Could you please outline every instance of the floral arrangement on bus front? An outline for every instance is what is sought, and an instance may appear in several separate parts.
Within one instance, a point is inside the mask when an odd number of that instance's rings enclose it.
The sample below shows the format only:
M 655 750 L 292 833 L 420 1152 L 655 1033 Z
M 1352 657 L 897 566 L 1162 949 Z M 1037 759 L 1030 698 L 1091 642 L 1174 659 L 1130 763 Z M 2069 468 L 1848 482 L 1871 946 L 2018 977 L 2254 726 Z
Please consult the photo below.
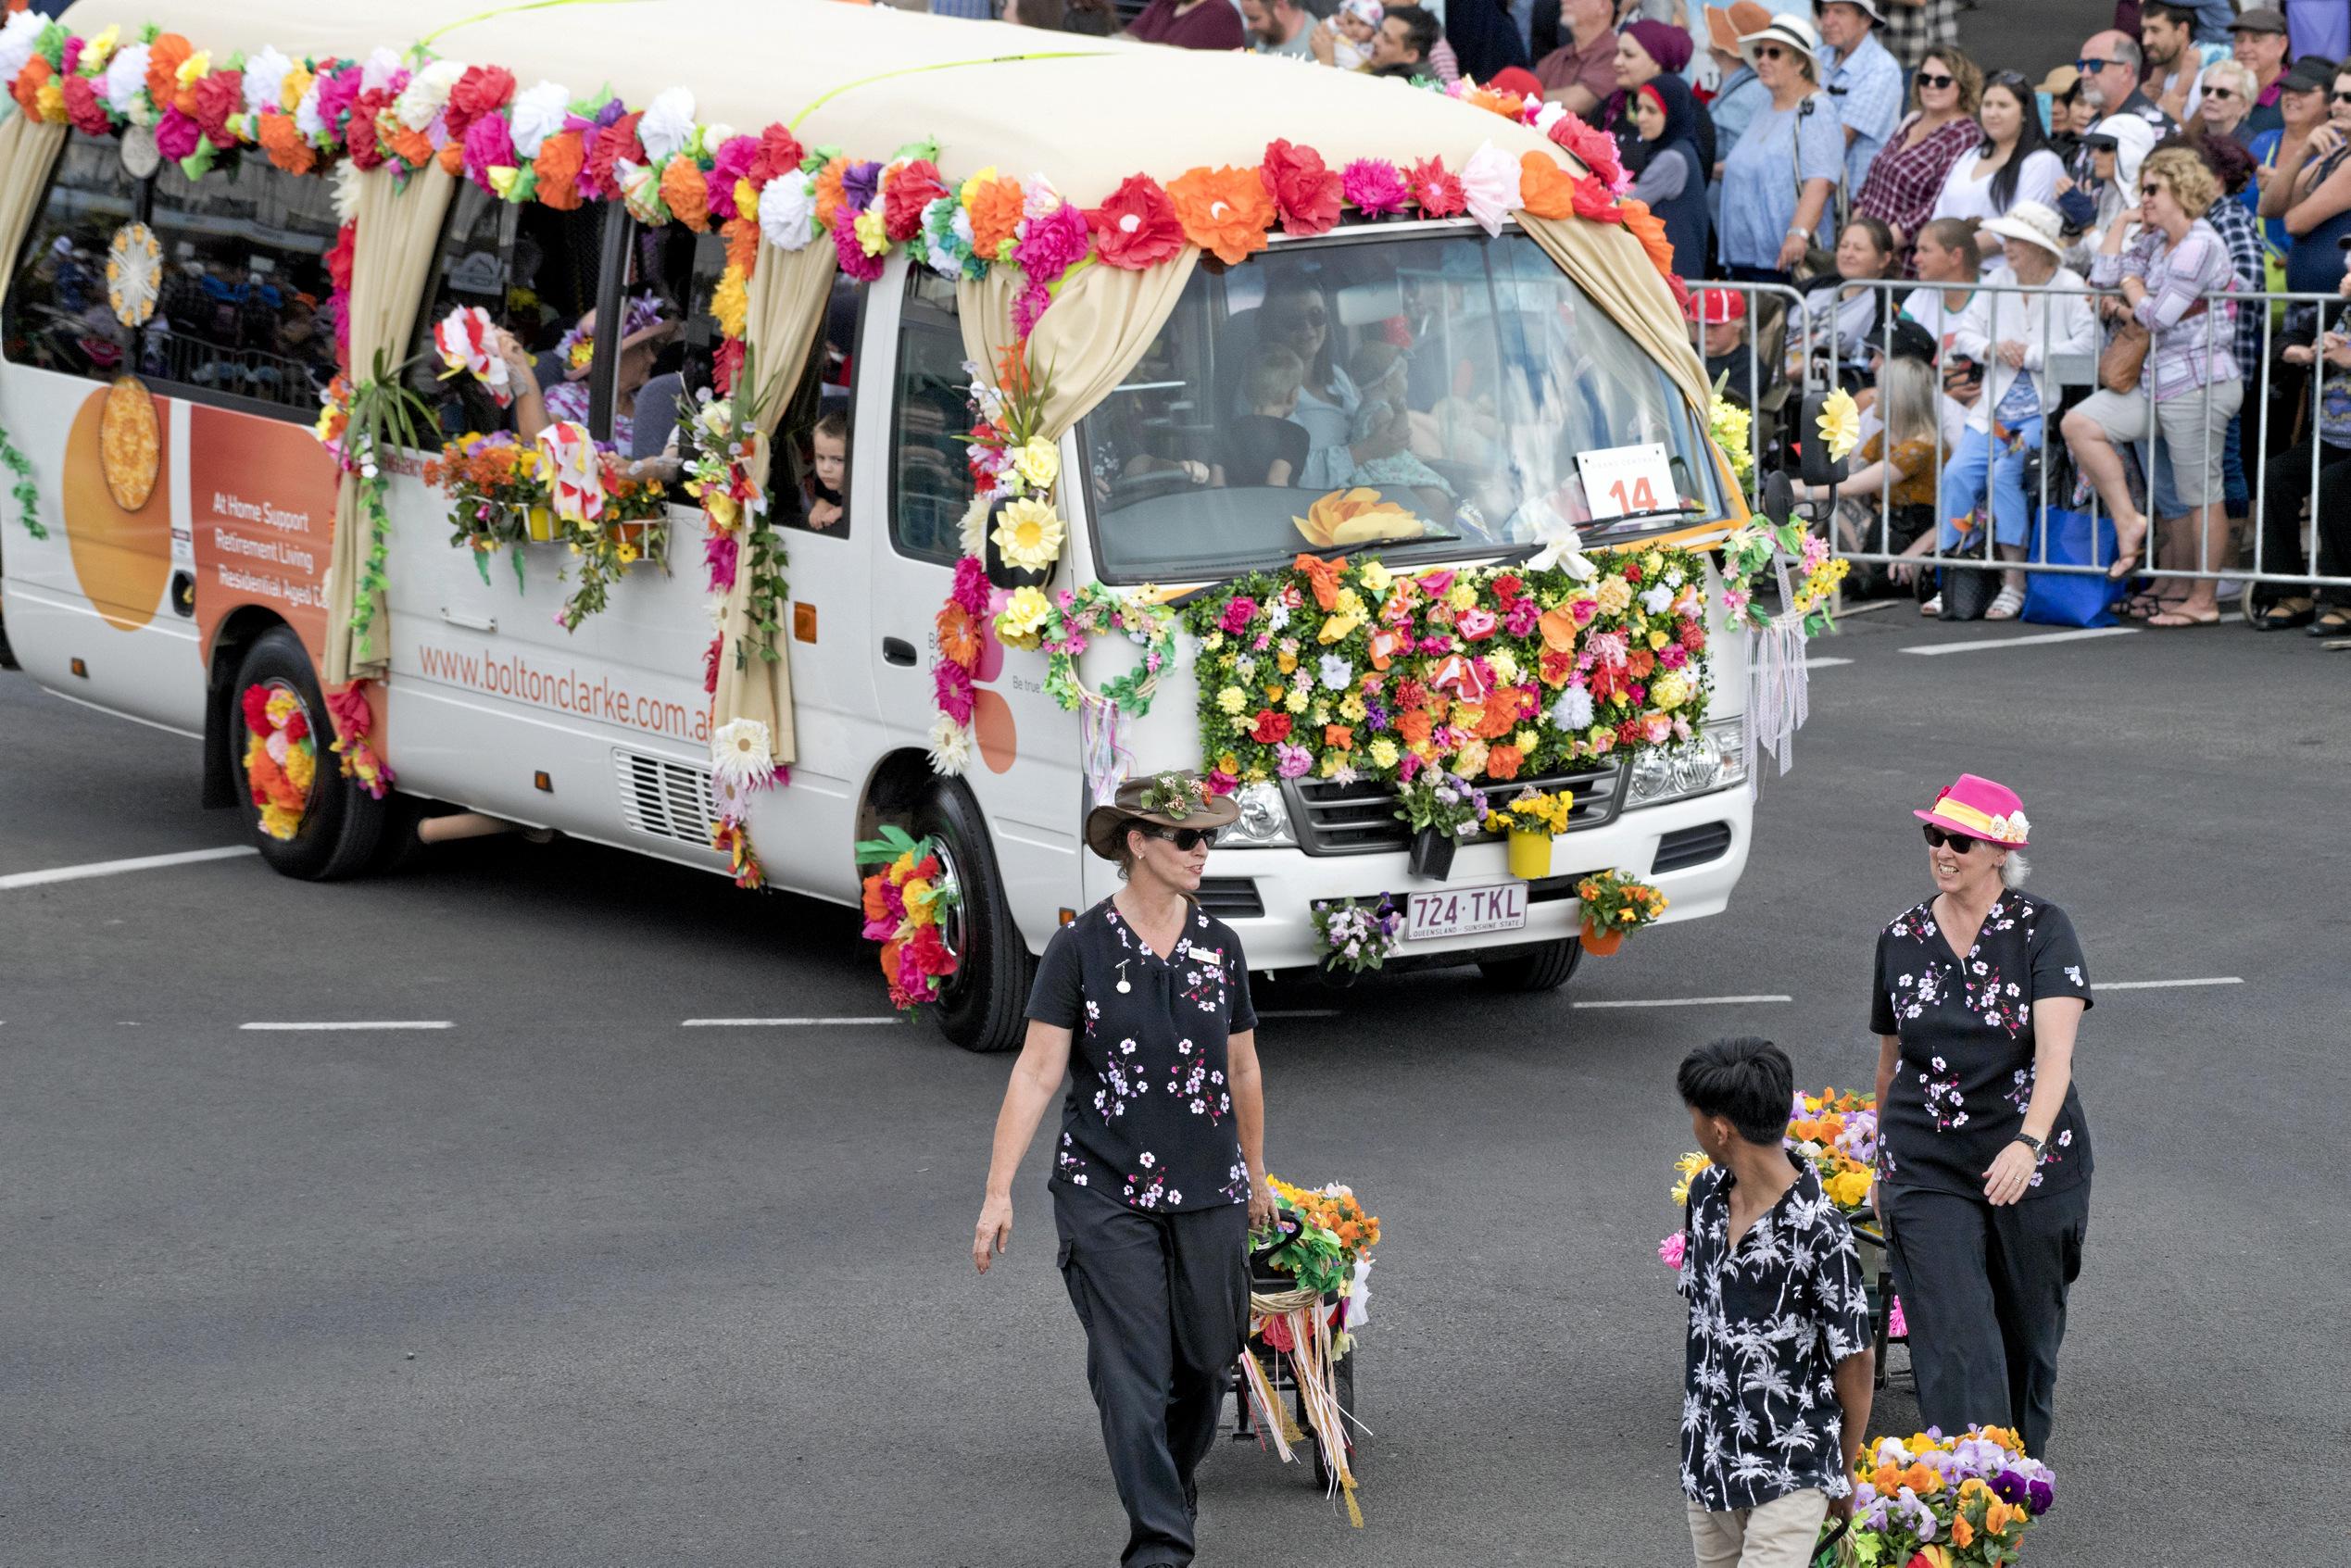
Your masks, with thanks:
M 1199 637 L 1200 723 L 1212 786 L 1223 791 L 1276 778 L 1410 779 L 1432 767 L 1472 780 L 1505 781 L 1688 740 L 1704 719 L 1710 686 L 1701 560 L 1682 549 L 1654 550 L 1590 558 L 1596 574 L 1585 580 L 1555 568 L 1391 569 L 1378 558 L 1299 557 L 1289 568 L 1245 576 L 1189 607 L 1186 621 Z
M 2026 1454 L 2016 1432 L 2000 1426 L 1977 1426 L 1952 1436 L 1934 1427 L 1904 1439 L 1888 1435 L 1865 1452 L 1855 1468 L 1851 1531 L 1837 1543 L 1835 1560 L 1841 1568 L 1992 1568 L 2018 1562 L 2024 1534 L 2054 1504 L 2054 1474 L 2048 1466 Z
M 894 1007 L 907 1011 L 937 999 L 943 982 L 957 972 L 958 960 L 947 947 L 939 926 L 940 916 L 957 904 L 956 891 L 941 883 L 942 868 L 931 838 L 916 839 L 899 827 L 885 824 L 878 838 L 855 846 L 859 865 L 874 867 L 861 884 L 864 937 L 882 944 L 880 960 Z
M 1655 922 L 1669 906 L 1669 900 L 1660 890 L 1616 869 L 1581 878 L 1576 884 L 1584 947 L 1594 954 L 1613 953 L 1624 935 Z
M 1347 976 L 1380 969 L 1401 941 L 1404 917 L 1389 895 L 1383 893 L 1376 898 L 1317 900 L 1310 906 L 1310 919 L 1322 952 L 1322 967 L 1336 976 Z

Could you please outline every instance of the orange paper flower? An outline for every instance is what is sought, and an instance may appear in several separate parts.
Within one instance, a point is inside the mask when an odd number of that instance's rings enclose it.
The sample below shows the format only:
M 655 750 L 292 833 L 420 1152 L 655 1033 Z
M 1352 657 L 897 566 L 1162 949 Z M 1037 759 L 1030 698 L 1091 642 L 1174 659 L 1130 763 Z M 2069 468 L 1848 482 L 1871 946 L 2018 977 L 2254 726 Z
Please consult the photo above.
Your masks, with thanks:
M 936 623 L 942 655 L 954 663 L 969 668 L 976 667 L 982 651 L 981 641 L 976 628 L 968 611 L 961 605 L 949 601 L 938 613 Z
M 1324 738 L 1326 746 L 1342 752 L 1352 751 L 1352 732 L 1350 726 L 1339 724 L 1329 724 L 1325 726 Z
M 298 175 L 309 172 L 316 161 L 316 153 L 304 138 L 292 117 L 282 113 L 265 113 L 259 117 L 258 140 L 273 166 L 285 172 Z
M 1628 198 L 1619 204 L 1625 225 L 1640 241 L 1649 258 L 1661 274 L 1670 277 L 1675 273 L 1673 246 L 1662 220 L 1656 218 L 1645 203 Z
M 1563 652 L 1573 651 L 1579 633 L 1578 623 L 1572 612 L 1563 607 L 1547 611 L 1540 617 L 1538 624 L 1547 649 Z
M 740 272 L 747 281 L 754 275 L 761 235 L 756 222 L 738 218 L 726 222 L 721 230 L 727 242 L 727 267 Z
M 1320 608 L 1326 612 L 1335 608 L 1339 589 L 1339 574 L 1347 564 L 1344 556 L 1329 560 L 1301 552 L 1294 560 L 1293 567 L 1308 578 Z
M 1508 780 L 1516 778 L 1524 760 L 1523 754 L 1515 746 L 1504 744 L 1492 746 L 1488 752 L 1486 770 L 1488 776 L 1501 780 Z
M 1224 166 L 1216 169 L 1194 168 L 1166 187 L 1187 237 L 1230 266 L 1238 263 L 1266 245 L 1266 232 L 1276 217 L 1275 204 L 1257 171 Z
M 12 94 L 28 119 L 37 120 L 41 118 L 37 106 L 40 88 L 51 79 L 53 72 L 46 59 L 37 55 L 30 58 L 19 71 L 13 85 Z
M 1430 737 L 1433 726 L 1432 715 L 1423 709 L 1409 709 L 1397 718 L 1397 729 L 1409 746 L 1417 746 L 1426 744 Z
M 151 44 L 145 84 L 158 112 L 175 106 L 179 93 L 177 79 L 179 69 L 194 52 L 192 44 L 181 34 L 166 32 Z
M 547 138 L 534 162 L 536 179 L 535 196 L 539 202 L 560 212 L 579 208 L 583 199 L 576 182 L 585 160 L 585 147 L 580 132 L 567 131 Z
M 664 169 L 660 182 L 661 198 L 676 220 L 695 233 L 706 232 L 710 228 L 707 182 L 701 170 L 691 157 L 682 155 L 673 157 Z
M 1541 218 L 1562 220 L 1573 216 L 1575 178 L 1546 154 L 1530 150 L 1521 157 L 1521 205 L 1526 211 Z
M 990 261 L 1001 259 L 1002 247 L 1012 242 L 1024 215 L 1024 193 L 1017 180 L 1000 178 L 976 182 L 967 207 L 974 236 L 973 247 L 975 254 Z
M 849 160 L 844 157 L 836 157 L 822 167 L 814 180 L 815 213 L 818 220 L 828 229 L 837 226 L 837 220 L 846 203 L 844 181 Z

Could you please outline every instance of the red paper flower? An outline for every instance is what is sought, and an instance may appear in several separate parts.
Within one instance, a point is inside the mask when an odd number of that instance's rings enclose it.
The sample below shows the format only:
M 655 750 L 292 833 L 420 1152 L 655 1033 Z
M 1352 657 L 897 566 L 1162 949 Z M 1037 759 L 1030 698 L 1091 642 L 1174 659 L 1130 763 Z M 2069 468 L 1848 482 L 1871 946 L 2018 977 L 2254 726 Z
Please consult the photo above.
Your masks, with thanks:
M 947 193 L 935 164 L 925 159 L 916 159 L 890 173 L 884 187 L 884 220 L 886 236 L 894 243 L 905 243 L 922 230 L 924 207 Z
M 325 255 L 324 260 L 333 290 L 339 293 L 347 293 L 351 286 L 356 247 L 356 224 L 345 224 L 339 228 L 335 243 Z
M 748 177 L 755 190 L 762 190 L 770 181 L 778 175 L 800 169 L 806 158 L 806 150 L 785 125 L 776 123 L 769 126 L 761 133 L 757 153 L 749 169 Z
M 1173 203 L 1163 187 L 1148 175 L 1129 176 L 1099 207 L 1088 209 L 1085 215 L 1093 238 L 1094 256 L 1105 264 L 1125 270 L 1141 270 L 1164 262 L 1179 253 L 1185 243 L 1183 228 Z
M 582 176 L 590 192 L 605 199 L 615 199 L 621 194 L 614 170 L 615 162 L 624 160 L 640 165 L 646 161 L 645 152 L 636 133 L 641 113 L 631 113 L 597 133 L 585 157 Z
M 1458 216 L 1466 210 L 1465 194 L 1459 179 L 1444 168 L 1441 158 L 1432 157 L 1414 163 L 1407 177 L 1414 199 L 1425 217 L 1437 218 Z
M 1251 734 L 1253 740 L 1262 745 L 1272 745 L 1286 740 L 1291 732 L 1292 719 L 1289 714 L 1267 708 L 1260 710 L 1255 717 L 1255 722 Z
M 464 132 L 475 119 L 504 106 L 512 95 L 517 85 L 515 77 L 503 68 L 476 66 L 469 68 L 452 89 L 446 112 L 446 132 L 454 139 L 462 140 Z
M 195 84 L 192 117 L 215 146 L 223 149 L 235 145 L 235 138 L 226 126 L 228 117 L 243 109 L 242 72 L 233 70 L 210 72 Z
M 1268 193 L 1274 198 L 1285 232 L 1294 235 L 1320 234 L 1335 226 L 1341 207 L 1341 182 L 1317 152 L 1277 138 L 1267 145 L 1258 172 Z
M 107 108 L 91 80 L 78 75 L 68 75 L 63 79 L 62 89 L 69 121 L 76 129 L 89 135 L 104 135 L 109 133 L 112 125 Z
M 346 148 L 355 165 L 363 171 L 379 168 L 385 159 L 376 119 L 391 101 L 391 95 L 379 90 L 362 94 L 356 101 L 345 133 Z
M 1625 220 L 1614 194 L 1598 178 L 1588 177 L 1574 182 L 1573 208 L 1576 217 L 1588 220 L 1621 225 Z

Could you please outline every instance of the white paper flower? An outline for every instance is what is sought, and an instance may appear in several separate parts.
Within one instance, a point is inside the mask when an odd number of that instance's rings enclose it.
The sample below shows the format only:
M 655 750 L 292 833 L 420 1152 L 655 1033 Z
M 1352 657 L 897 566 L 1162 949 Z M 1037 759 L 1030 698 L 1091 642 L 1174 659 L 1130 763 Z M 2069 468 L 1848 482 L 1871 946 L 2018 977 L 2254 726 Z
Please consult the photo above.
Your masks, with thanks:
M 959 527 L 959 541 L 962 557 L 983 557 L 988 518 L 992 508 L 989 497 L 984 495 L 976 495 L 965 513 Z
M 571 97 L 567 87 L 543 80 L 517 95 L 512 104 L 510 132 L 517 153 L 524 159 L 535 158 L 547 138 L 562 130 Z
M 1553 721 L 1563 730 L 1579 732 L 1590 727 L 1593 721 L 1594 709 L 1588 688 L 1572 684 L 1563 690 L 1553 709 Z
M 806 247 L 812 240 L 814 215 L 814 179 L 803 169 L 775 177 L 760 195 L 760 224 L 764 240 L 780 249 L 792 253 Z
M 972 745 L 968 731 L 943 712 L 936 717 L 929 741 L 930 764 L 935 772 L 942 776 L 961 776 L 968 770 L 972 755 Z
M 1673 600 L 1673 592 L 1670 586 L 1661 583 L 1647 590 L 1640 596 L 1640 601 L 1645 610 L 1652 615 L 1663 614 Z
M 1534 129 L 1545 135 L 1549 135 L 1553 125 L 1567 112 L 1562 104 L 1547 99 L 1540 106 L 1530 123 Z
M 638 126 L 638 134 L 650 161 L 660 164 L 685 148 L 694 132 L 695 99 L 690 90 L 676 86 L 659 94 L 647 108 Z
M 712 735 L 712 761 L 714 779 L 726 781 L 744 790 L 758 789 L 772 780 L 774 771 L 769 728 L 763 721 L 740 718 L 720 727 Z
M 242 84 L 246 112 L 258 115 L 266 110 L 273 111 L 282 108 L 282 90 L 284 78 L 291 67 L 291 61 L 273 47 L 266 47 L 247 59 L 242 78 Z
M 296 126 L 306 139 L 317 144 L 329 136 L 329 129 L 321 118 L 320 108 L 321 88 L 319 80 L 315 78 L 297 101 L 294 114 Z
M 739 134 L 734 127 L 724 122 L 716 122 L 701 127 L 702 152 L 714 157 L 721 147 Z
M 347 158 L 338 161 L 334 172 L 333 204 L 339 226 L 356 223 L 362 186 L 360 182 L 363 175 L 355 162 Z
M 426 129 L 446 106 L 453 88 L 468 68 L 461 62 L 438 58 L 418 72 L 396 99 L 394 107 L 400 123 L 409 130 L 421 132 Z
M 1044 173 L 1033 173 L 1024 184 L 1024 218 L 1036 218 L 1047 216 L 1063 205 L 1063 198 Z
M 107 66 L 104 80 L 104 94 L 110 108 L 119 115 L 130 115 L 145 87 L 145 80 L 150 59 L 150 46 L 145 43 L 134 43 L 119 50 Z M 31 13 L 19 13 L 19 18 Z M 11 19 L 11 28 L 17 19 Z
M 12 81 L 31 59 L 40 34 L 47 25 L 48 18 L 30 10 L 23 10 L 10 16 L 4 27 L 0 27 L 0 81 Z
M 1491 235 L 1498 236 L 1502 225 L 1510 211 L 1520 204 L 1521 169 L 1515 157 L 1487 141 L 1469 157 L 1460 177 L 1469 215 Z
M 381 92 L 386 90 L 404 66 L 399 54 L 388 47 L 379 46 L 369 55 L 362 67 L 361 92 Z
M 2016 841 L 2024 841 L 2029 837 L 2030 824 L 2026 816 L 2020 809 L 2008 814 L 2006 820 L 2010 833 Z M 1998 819 L 1994 819 L 1995 831 L 1998 824 Z

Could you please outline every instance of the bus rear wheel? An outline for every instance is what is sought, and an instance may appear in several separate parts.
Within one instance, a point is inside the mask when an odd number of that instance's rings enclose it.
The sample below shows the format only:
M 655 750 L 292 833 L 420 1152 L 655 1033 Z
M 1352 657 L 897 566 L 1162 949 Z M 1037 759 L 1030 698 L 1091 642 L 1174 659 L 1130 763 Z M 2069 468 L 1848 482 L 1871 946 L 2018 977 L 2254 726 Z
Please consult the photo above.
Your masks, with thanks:
M 912 833 L 933 838 L 941 865 L 941 882 L 954 890 L 957 901 L 942 919 L 942 936 L 959 966 L 943 986 L 939 1005 L 940 1028 L 952 1042 L 973 1052 L 992 1053 L 1018 1048 L 1025 1037 L 1025 1009 L 1034 963 L 1012 913 L 982 813 L 967 787 L 955 780 L 942 780 L 929 789 L 916 809 Z
M 391 813 L 388 802 L 372 798 L 357 782 L 341 776 L 339 759 L 331 751 L 333 729 L 308 653 L 293 632 L 280 625 L 255 641 L 239 666 L 228 736 L 241 813 L 264 859 L 281 874 L 318 882 L 357 875 L 373 860 Z M 273 705 L 285 720 L 267 720 L 258 736 L 247 712 L 250 693 L 265 713 Z M 274 746 L 272 737 L 298 732 L 304 736 Z M 297 761 L 294 755 L 307 740 L 310 755 Z

